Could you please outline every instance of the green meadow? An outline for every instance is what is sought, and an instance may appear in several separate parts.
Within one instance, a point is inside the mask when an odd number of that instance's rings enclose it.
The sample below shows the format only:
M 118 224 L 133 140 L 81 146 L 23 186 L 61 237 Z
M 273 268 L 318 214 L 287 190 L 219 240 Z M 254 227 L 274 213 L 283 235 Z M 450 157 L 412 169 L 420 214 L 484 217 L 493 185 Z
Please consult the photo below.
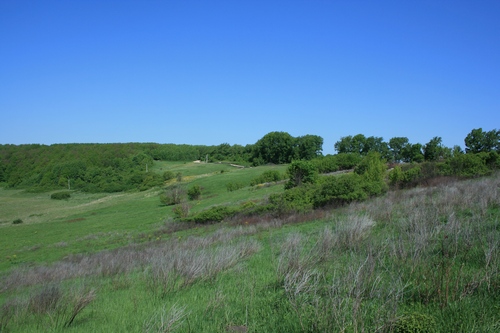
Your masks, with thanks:
M 162 205 L 159 199 L 160 187 L 144 191 L 123 192 L 110 194 L 92 194 L 72 191 L 70 200 L 50 200 L 51 193 L 30 193 L 23 190 L 10 190 L 0 189 L 0 227 L 2 231 L 0 235 L 0 267 L 4 269 L 9 268 L 9 258 L 16 257 L 16 262 L 49 262 L 63 257 L 69 253 L 89 252 L 121 246 L 131 243 L 151 240 L 154 234 L 165 222 L 173 217 L 172 207 Z M 225 184 L 236 180 L 245 184 L 266 170 L 276 169 L 284 173 L 286 166 L 276 166 L 242 169 L 225 164 L 207 164 L 158 162 L 151 171 L 160 173 L 166 170 L 182 173 L 182 178 L 179 183 L 175 179 L 171 182 L 185 186 L 200 185 L 203 189 L 202 199 L 193 203 L 192 208 L 193 213 L 214 205 L 233 204 L 241 201 L 258 200 L 271 193 L 282 190 L 282 185 L 256 187 L 246 186 L 236 191 L 228 192 Z M 11 223 L 18 218 L 24 223 L 16 225 Z
M 500 325 L 500 174 L 468 180 L 447 180 L 431 186 L 394 190 L 368 200 L 279 217 L 271 214 L 230 218 L 214 225 L 177 221 L 171 207 L 161 203 L 160 196 L 169 186 L 178 185 L 188 188 L 197 185 L 202 189 L 200 199 L 189 201 L 190 212 L 197 213 L 218 205 L 243 205 L 249 202 L 264 202 L 270 194 L 284 192 L 283 182 L 250 185 L 251 181 L 267 170 L 286 171 L 287 165 L 243 168 L 222 163 L 155 162 L 149 171 L 159 174 L 170 171 L 176 175 L 162 186 L 142 191 L 135 190 L 108 194 L 73 191 L 67 200 L 51 200 L 52 192 L 32 193 L 17 189 L 0 189 L 0 332 L 499 332 Z M 242 184 L 237 190 L 228 191 L 228 183 Z

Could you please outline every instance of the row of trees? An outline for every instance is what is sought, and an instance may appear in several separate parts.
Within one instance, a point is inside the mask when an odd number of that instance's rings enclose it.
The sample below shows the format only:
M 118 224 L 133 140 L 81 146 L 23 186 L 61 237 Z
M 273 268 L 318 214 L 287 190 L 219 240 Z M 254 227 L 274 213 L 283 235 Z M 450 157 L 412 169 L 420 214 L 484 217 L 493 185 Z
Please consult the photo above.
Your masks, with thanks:
M 386 143 L 382 137 L 365 137 L 362 133 L 357 135 L 343 137 L 333 145 L 338 153 L 355 153 L 363 156 L 371 152 L 378 152 L 385 160 L 393 162 L 412 162 L 435 161 L 449 158 L 464 153 L 461 147 L 456 144 L 453 148 L 445 147 L 442 143 L 442 138 L 437 136 L 430 139 L 430 141 L 423 145 L 419 143 L 412 144 L 407 137 L 393 137 Z M 480 128 L 471 131 L 464 140 L 466 153 L 475 153 L 495 151 L 500 151 L 500 130 L 484 131 Z

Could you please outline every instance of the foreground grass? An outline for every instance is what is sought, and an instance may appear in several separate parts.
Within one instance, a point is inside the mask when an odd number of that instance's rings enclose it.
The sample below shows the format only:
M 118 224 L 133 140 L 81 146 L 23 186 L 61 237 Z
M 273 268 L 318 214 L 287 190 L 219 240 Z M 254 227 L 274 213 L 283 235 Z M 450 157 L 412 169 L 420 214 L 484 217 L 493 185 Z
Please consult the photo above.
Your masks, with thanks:
M 73 255 L 51 264 L 25 265 L 14 263 L 1 277 L 1 300 L 0 330 L 12 332 L 89 332 L 131 331 L 136 332 L 467 332 L 497 332 L 500 327 L 499 305 L 500 297 L 500 178 L 494 177 L 445 185 L 439 187 L 392 192 L 383 197 L 327 212 L 324 218 L 297 223 L 299 216 L 278 220 L 252 220 L 250 224 L 225 224 L 205 226 L 172 234 L 169 238 L 127 245 L 113 249 Z M 160 228 L 175 228 L 176 222 L 169 221 Z

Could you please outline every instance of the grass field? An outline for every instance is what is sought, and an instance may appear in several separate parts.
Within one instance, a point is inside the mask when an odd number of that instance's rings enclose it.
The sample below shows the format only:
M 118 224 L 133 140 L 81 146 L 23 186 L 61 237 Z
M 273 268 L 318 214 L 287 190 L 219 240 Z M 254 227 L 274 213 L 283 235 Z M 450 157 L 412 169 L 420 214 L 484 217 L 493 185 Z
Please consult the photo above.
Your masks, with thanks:
M 31 193 L 21 190 L 10 190 L 0 189 L 0 244 L 0 270 L 10 267 L 11 258 L 15 256 L 17 263 L 50 262 L 72 253 L 89 252 L 121 246 L 140 241 L 148 241 L 159 237 L 153 235 L 167 220 L 173 217 L 172 208 L 162 205 L 159 199 L 160 188 L 141 192 L 131 192 L 111 194 L 93 194 L 73 192 L 70 200 L 50 200 L 51 193 Z M 209 164 L 157 162 L 151 172 L 162 172 L 168 170 L 183 173 L 181 185 L 188 187 L 197 184 L 203 187 L 202 200 L 192 202 L 191 210 L 195 212 L 214 205 L 225 204 L 234 204 L 242 201 L 260 199 L 271 193 L 282 190 L 282 186 L 273 186 L 258 188 L 249 186 L 250 181 L 266 170 L 277 169 L 284 172 L 285 166 L 269 166 L 257 168 L 240 169 L 224 164 Z M 226 184 L 235 180 L 244 183 L 245 187 L 233 192 L 227 192 Z M 21 219 L 24 223 L 16 225 L 11 224 L 15 219 Z
M 14 190 L 0 190 L 0 332 L 499 332 L 500 326 L 500 174 L 492 177 L 388 193 L 382 197 L 332 210 L 327 210 L 308 216 L 292 216 L 282 219 L 256 219 L 184 228 L 181 223 L 173 221 L 171 207 L 162 206 L 158 197 L 161 189 L 115 194 L 97 194 L 73 193 L 69 200 L 50 200 L 50 193 L 37 194 Z M 216 205 L 262 199 L 268 194 L 284 190 L 282 185 L 250 187 L 249 182 L 266 170 L 273 168 L 284 171 L 286 167 L 272 166 L 240 169 L 223 164 L 157 163 L 150 171 L 159 173 L 169 170 L 181 173 L 183 186 L 199 185 L 203 188 L 201 200 L 191 203 L 194 212 Z M 226 183 L 239 181 L 246 186 L 231 193 L 226 190 Z M 19 224 L 11 224 L 16 218 L 24 221 Z

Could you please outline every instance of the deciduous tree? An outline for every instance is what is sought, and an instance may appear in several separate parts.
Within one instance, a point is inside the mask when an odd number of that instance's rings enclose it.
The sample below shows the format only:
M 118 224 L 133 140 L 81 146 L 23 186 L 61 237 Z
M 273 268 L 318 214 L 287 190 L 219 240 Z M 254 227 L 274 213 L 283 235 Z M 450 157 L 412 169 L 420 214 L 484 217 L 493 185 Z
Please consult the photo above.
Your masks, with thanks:
M 423 149 L 424 155 L 424 159 L 427 161 L 435 161 L 439 160 L 442 156 L 444 147 L 443 148 L 442 142 L 442 138 L 440 137 L 433 137 L 429 142 L 424 145 Z
M 395 162 L 399 162 L 403 160 L 403 152 L 406 147 L 409 143 L 409 141 L 407 137 L 394 137 L 389 140 L 389 146 L 391 154 L 391 160 Z
M 255 143 L 254 150 L 254 163 L 257 161 L 267 163 L 281 164 L 290 163 L 294 155 L 294 151 L 293 147 L 294 143 L 294 138 L 289 133 L 283 132 L 270 132 Z
M 500 151 L 500 130 L 493 130 L 486 132 L 482 130 L 482 127 L 477 129 L 473 129 L 465 138 L 466 153 L 472 153 L 489 152 L 493 150 Z
M 295 140 L 295 148 L 296 152 L 295 154 L 296 158 L 301 159 L 310 160 L 317 157 L 322 155 L 323 138 L 319 136 L 315 135 L 304 135 L 306 136 L 297 137 Z

